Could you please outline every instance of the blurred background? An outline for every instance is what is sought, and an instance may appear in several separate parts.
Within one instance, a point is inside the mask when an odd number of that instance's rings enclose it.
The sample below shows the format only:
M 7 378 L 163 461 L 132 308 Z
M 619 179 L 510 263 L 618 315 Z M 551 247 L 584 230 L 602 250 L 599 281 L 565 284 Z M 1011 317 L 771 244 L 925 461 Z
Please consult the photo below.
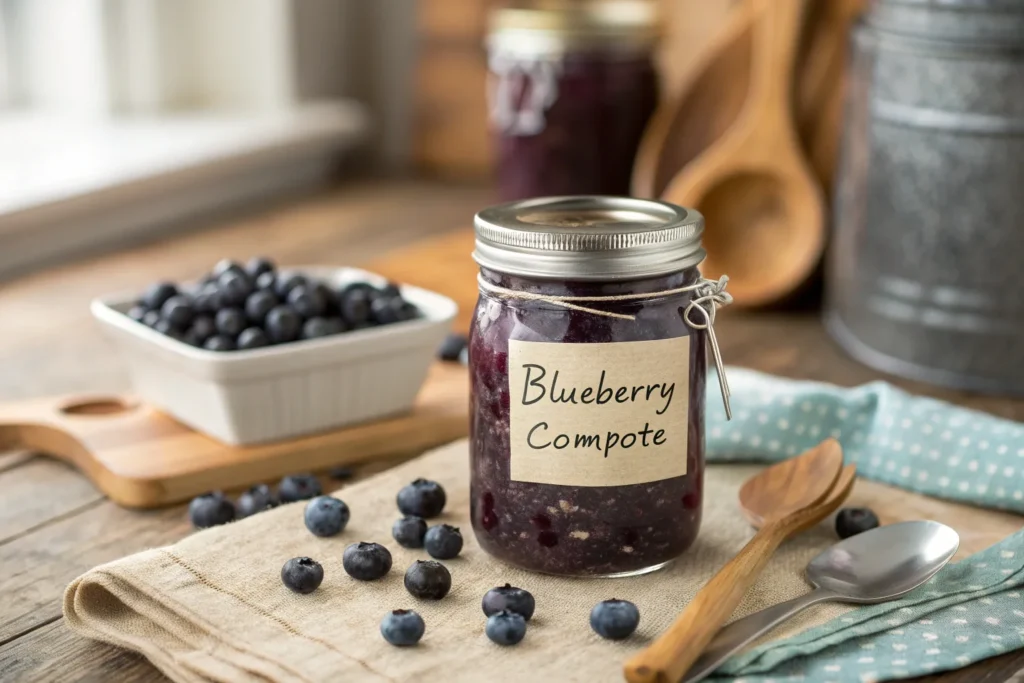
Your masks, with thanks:
M 829 331 L 854 357 L 887 371 L 956 387 L 1018 393 L 1024 389 L 1018 255 L 1024 247 L 1024 213 L 1019 200 L 1024 174 L 1024 5 L 1008 0 L 372 0 L 0 0 L 0 277 L 10 278 L 61 261 L 196 226 L 227 211 L 255 211 L 282 198 L 362 177 L 416 177 L 492 188 L 493 200 L 557 194 L 626 194 L 661 198 L 698 209 L 707 217 L 705 276 L 728 274 L 737 303 L 748 308 L 822 306 Z

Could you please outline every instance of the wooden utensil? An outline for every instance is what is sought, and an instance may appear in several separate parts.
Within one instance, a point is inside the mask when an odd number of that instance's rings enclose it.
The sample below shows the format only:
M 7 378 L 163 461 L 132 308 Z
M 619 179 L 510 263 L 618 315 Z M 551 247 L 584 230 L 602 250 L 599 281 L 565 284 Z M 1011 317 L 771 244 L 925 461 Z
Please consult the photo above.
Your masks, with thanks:
M 460 364 L 438 364 L 434 366 L 412 412 L 383 420 L 301 438 L 247 447 L 229 446 L 194 431 L 158 411 L 127 396 L 76 396 L 54 397 L 0 405 L 0 450 L 29 449 L 52 455 L 77 466 L 102 491 L 121 506 L 148 508 L 183 500 L 206 491 L 274 480 L 290 473 L 323 469 L 332 466 L 419 452 L 464 436 L 468 425 L 467 372 Z
M 843 475 L 843 457 L 839 442 L 828 439 L 809 451 L 768 468 L 746 482 L 740 491 L 741 507 L 755 511 L 765 520 L 764 525 L 739 553 L 708 581 L 673 624 L 650 646 L 625 663 L 624 674 L 629 683 L 675 683 L 680 680 L 733 611 L 780 544 L 789 537 L 816 524 L 829 514 L 831 503 L 830 495 Z
M 819 261 L 824 243 L 824 199 L 797 139 L 791 104 L 794 62 L 806 0 L 773 0 L 761 12 L 755 27 L 754 75 L 750 95 L 741 117 L 727 133 L 675 177 L 663 196 L 670 202 L 698 208 L 708 220 L 703 243 L 709 254 L 702 267 L 704 275 L 713 279 L 728 272 L 732 296 L 739 304 L 758 305 L 771 302 L 791 292 L 810 275 Z
M 838 509 L 851 493 L 856 479 L 856 465 L 850 464 L 845 466 L 827 498 L 820 504 L 820 508 L 826 516 Z M 740 508 L 745 518 L 756 528 L 760 529 L 765 523 L 765 518 L 762 510 L 746 506 L 746 502 L 753 499 L 744 496 L 741 488 L 740 497 Z

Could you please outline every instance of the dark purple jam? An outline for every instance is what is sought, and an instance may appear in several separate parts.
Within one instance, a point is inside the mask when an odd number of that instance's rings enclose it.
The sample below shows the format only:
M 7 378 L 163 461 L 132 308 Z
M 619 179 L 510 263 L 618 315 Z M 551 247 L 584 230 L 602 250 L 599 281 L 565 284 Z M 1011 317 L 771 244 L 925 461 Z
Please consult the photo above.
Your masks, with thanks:
M 492 89 L 492 113 L 500 105 L 506 112 L 492 121 L 498 153 L 498 178 L 500 194 L 506 200 L 542 196 L 587 194 L 628 195 L 634 158 L 646 125 L 657 103 L 658 85 L 656 72 L 650 56 L 646 52 L 630 54 L 591 51 L 586 53 L 569 53 L 545 62 L 548 68 L 539 68 L 536 59 L 507 63 L 494 77 L 501 85 L 500 103 Z
M 700 526 L 704 460 L 704 418 L 706 367 L 705 336 L 692 330 L 682 318 L 691 294 L 686 293 L 639 302 L 600 303 L 602 310 L 635 315 L 635 320 L 616 319 L 565 309 L 546 302 L 500 299 L 482 291 L 470 335 L 471 407 L 471 511 L 473 528 L 482 547 L 497 558 L 525 569 L 561 575 L 605 575 L 636 572 L 658 567 L 683 553 L 693 542 Z M 689 365 L 689 419 L 686 452 L 687 474 L 654 482 L 621 486 L 568 486 L 510 481 L 510 447 L 509 340 L 580 344 L 660 340 L 691 335 L 690 357 L 679 360 Z M 695 267 L 669 275 L 640 280 L 605 282 L 571 282 L 529 279 L 482 269 L 484 279 L 506 289 L 553 295 L 606 296 L 667 290 L 693 284 L 699 276 Z

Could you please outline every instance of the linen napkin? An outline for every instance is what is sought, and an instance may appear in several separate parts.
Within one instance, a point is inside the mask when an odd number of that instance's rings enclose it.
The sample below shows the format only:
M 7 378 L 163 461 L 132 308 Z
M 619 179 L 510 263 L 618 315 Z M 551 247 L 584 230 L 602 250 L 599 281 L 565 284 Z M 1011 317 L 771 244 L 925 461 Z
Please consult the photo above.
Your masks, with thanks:
M 937 497 L 1024 513 L 1024 425 L 929 398 L 913 396 L 881 381 L 847 389 L 816 382 L 788 380 L 732 366 L 726 370 L 732 392 L 733 421 L 727 423 L 721 403 L 714 394 L 715 378 L 709 378 L 707 413 L 707 459 L 716 462 L 745 461 L 772 462 L 796 455 L 831 435 L 843 444 L 846 461 L 857 464 L 858 475 Z

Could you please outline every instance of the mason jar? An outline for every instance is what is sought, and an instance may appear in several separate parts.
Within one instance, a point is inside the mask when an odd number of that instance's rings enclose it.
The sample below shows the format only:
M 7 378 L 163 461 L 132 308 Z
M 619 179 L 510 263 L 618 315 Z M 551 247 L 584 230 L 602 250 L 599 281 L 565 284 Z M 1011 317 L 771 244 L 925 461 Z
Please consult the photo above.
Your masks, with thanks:
M 704 432 L 707 332 L 699 330 L 719 288 L 700 279 L 697 267 L 705 255 L 700 242 L 704 221 L 698 212 L 658 201 L 588 196 L 525 200 L 487 208 L 475 216 L 475 258 L 480 267 L 480 294 L 470 332 L 472 525 L 481 546 L 491 555 L 521 568 L 560 575 L 630 575 L 656 570 L 688 550 L 700 528 L 704 465 Z

